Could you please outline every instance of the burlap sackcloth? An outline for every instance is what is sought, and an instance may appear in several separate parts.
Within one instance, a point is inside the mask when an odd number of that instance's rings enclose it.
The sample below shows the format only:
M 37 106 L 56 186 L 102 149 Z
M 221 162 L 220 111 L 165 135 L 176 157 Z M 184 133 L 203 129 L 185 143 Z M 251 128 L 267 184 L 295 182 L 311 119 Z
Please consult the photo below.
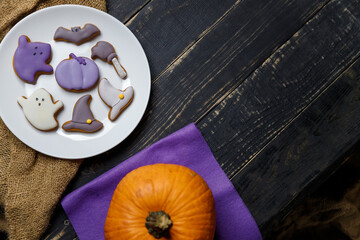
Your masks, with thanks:
M 37 152 L 25 145 L 12 134 L 0 119 L 0 227 L 0 231 L 7 231 L 9 239 L 17 240 L 24 239 L 28 240 L 39 239 L 42 233 L 46 230 L 52 213 L 61 195 L 69 182 L 73 178 L 83 160 L 66 160 L 53 158 Z M 90 1 L 82 0 L 25 0 L 21 1 L 5 0 L 1 0 L 0 3 L 0 42 L 8 31 L 20 20 L 29 14 L 43 8 L 55 5 L 64 4 L 80 4 L 106 11 L 106 0 L 94 0 Z

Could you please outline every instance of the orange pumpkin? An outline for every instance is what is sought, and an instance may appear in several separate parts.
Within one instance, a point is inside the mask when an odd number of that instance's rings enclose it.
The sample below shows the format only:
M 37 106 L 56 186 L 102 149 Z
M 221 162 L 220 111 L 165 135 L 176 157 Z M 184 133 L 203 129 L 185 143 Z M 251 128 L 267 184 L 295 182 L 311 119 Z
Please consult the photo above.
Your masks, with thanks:
M 205 181 L 196 173 L 187 167 L 171 164 L 155 164 L 141 167 L 127 174 L 119 183 L 113 195 L 106 219 L 104 232 L 106 240 L 152 240 L 156 239 L 187 240 L 213 240 L 214 236 L 216 220 L 214 201 L 211 191 Z

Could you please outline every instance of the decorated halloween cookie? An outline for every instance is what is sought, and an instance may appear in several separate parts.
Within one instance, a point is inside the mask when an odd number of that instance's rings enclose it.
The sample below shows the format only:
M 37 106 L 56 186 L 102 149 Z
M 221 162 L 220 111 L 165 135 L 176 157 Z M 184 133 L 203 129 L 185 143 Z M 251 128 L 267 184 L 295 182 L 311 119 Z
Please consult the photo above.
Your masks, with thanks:
M 20 79 L 27 83 L 35 84 L 37 79 L 40 74 L 50 74 L 53 72 L 53 68 L 49 64 L 51 57 L 51 48 L 50 44 L 38 42 L 31 42 L 27 36 L 23 35 L 18 38 L 18 46 L 15 52 L 13 60 L 13 65 L 15 72 Z
M 76 27 L 72 27 L 70 30 L 63 27 L 59 27 L 56 31 L 54 35 L 54 40 L 57 41 L 64 41 L 73 43 L 77 45 L 81 45 L 83 43 L 91 40 L 100 34 L 100 31 L 95 25 L 91 24 L 87 24 L 82 28 L 78 26 Z
M 89 105 L 92 99 L 91 95 L 85 95 L 80 98 L 76 103 L 74 107 L 72 118 L 72 120 L 65 122 L 62 126 L 62 127 L 65 131 L 74 132 L 79 132 L 90 133 L 98 131 L 103 127 L 103 124 L 99 121 L 95 119 L 90 109 Z
M 132 86 L 129 87 L 124 90 L 123 91 L 118 89 L 114 88 L 106 78 L 103 78 L 100 82 L 98 87 L 98 91 L 99 95 L 102 100 L 110 109 L 108 116 L 108 118 L 112 121 L 116 120 L 119 116 L 122 111 L 129 106 L 133 99 L 134 95 L 134 90 Z
M 54 102 L 51 94 L 41 87 L 40 89 L 37 89 L 28 99 L 24 96 L 18 98 L 17 103 L 22 107 L 25 117 L 29 121 L 31 125 L 40 130 L 45 131 L 55 130 L 58 126 L 58 122 L 56 118 L 56 114 L 63 108 L 63 104 L 60 100 Z
M 66 59 L 59 63 L 55 71 L 55 77 L 57 82 L 63 89 L 71 91 L 79 92 L 87 90 L 95 86 L 99 78 L 99 70 L 95 62 L 88 58 L 84 57 L 78 57 L 74 55 L 76 54 L 71 53 L 68 60 Z
M 113 46 L 109 43 L 105 41 L 99 41 L 91 50 L 91 58 L 94 59 L 98 58 L 113 65 L 117 73 L 121 78 L 125 79 L 127 75 L 127 73 L 125 69 L 119 62 L 117 55 Z

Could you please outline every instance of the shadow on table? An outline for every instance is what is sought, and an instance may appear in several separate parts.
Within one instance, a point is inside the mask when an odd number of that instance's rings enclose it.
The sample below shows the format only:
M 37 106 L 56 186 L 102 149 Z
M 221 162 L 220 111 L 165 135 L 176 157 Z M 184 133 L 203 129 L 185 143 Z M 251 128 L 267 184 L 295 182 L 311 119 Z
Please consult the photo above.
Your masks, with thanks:
M 330 240 L 356 240 L 360 239 L 360 149 L 357 149 L 350 157 L 347 162 L 328 179 L 316 192 L 311 195 L 298 207 L 289 215 L 286 218 L 278 229 L 266 239 L 277 240 L 301 240 L 323 239 Z

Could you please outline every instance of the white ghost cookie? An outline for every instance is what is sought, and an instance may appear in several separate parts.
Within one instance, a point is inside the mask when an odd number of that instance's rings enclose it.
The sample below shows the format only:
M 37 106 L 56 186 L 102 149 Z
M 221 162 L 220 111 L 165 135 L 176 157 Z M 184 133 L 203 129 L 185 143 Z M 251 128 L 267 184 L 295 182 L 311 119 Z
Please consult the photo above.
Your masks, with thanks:
M 132 86 L 127 87 L 124 91 L 114 88 L 106 78 L 103 78 L 100 82 L 98 86 L 98 91 L 99 95 L 102 100 L 107 106 L 111 108 L 108 115 L 108 118 L 112 121 L 116 120 L 122 111 L 132 102 L 134 95 L 134 90 Z
M 23 96 L 18 98 L 17 102 L 22 108 L 25 116 L 32 126 L 40 130 L 45 131 L 55 130 L 58 126 L 58 122 L 55 116 L 59 110 L 63 108 L 63 104 L 60 100 L 54 102 L 52 97 L 50 93 L 45 90 L 46 89 L 41 88 L 36 90 L 29 98 Z

